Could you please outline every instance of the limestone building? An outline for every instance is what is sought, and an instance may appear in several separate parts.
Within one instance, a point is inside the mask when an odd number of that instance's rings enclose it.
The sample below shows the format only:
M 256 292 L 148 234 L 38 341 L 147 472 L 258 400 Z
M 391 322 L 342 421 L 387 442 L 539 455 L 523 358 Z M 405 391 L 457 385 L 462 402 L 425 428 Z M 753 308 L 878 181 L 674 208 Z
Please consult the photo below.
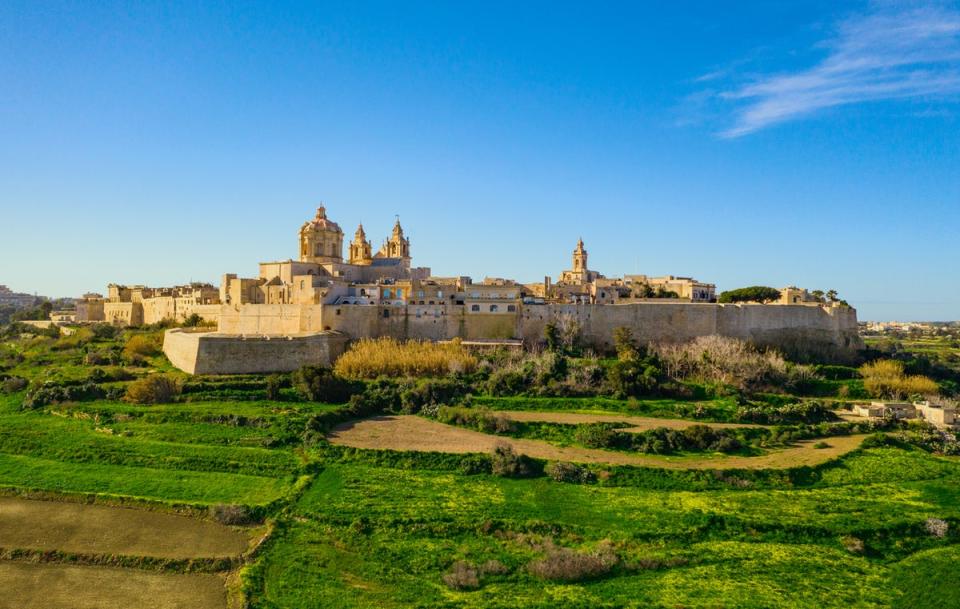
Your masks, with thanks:
M 476 283 L 468 276 L 439 277 L 412 264 L 411 243 L 398 218 L 382 246 L 375 253 L 362 224 L 357 227 L 344 255 L 344 232 L 322 206 L 298 230 L 298 259 L 261 262 L 255 277 L 224 274 L 219 289 L 204 283 L 164 289 L 110 284 L 107 297 L 88 293 L 78 304 L 78 318 L 127 325 L 149 324 L 166 319 L 180 321 L 193 314 L 217 323 L 217 331 L 200 335 L 179 330 L 169 330 L 163 347 L 174 364 L 190 372 L 257 372 L 294 369 L 308 363 L 330 363 L 352 338 L 389 336 L 401 339 L 491 341 L 532 346 L 542 340 L 545 325 L 560 319 L 577 325 L 585 344 L 601 351 L 612 348 L 614 329 L 629 326 L 640 341 L 682 341 L 716 333 L 783 348 L 850 350 L 860 346 L 855 310 L 830 304 L 812 305 L 715 304 L 715 286 L 689 277 L 632 275 L 611 279 L 590 268 L 587 248 L 582 239 L 575 244 L 570 268 L 561 272 L 556 282 L 547 276 L 542 283 L 522 284 L 508 278 L 487 278 Z

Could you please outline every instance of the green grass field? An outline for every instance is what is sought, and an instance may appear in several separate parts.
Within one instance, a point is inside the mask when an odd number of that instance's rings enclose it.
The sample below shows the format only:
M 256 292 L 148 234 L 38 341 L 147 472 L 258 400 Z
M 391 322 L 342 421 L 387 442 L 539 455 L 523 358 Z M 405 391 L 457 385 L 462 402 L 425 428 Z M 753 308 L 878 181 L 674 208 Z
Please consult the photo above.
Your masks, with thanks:
M 468 473 L 472 456 L 341 448 L 316 439 L 304 445 L 305 431 L 313 415 L 336 412 L 342 406 L 296 401 L 287 387 L 279 402 L 261 399 L 264 390 L 207 378 L 201 388 L 173 404 L 139 405 L 106 399 L 52 404 L 22 411 L 23 391 L 0 395 L 0 489 L 5 493 L 181 512 L 208 518 L 208 507 L 240 506 L 272 532 L 254 556 L 248 557 L 229 596 L 244 598 L 251 609 L 314 607 L 541 608 L 545 607 L 703 609 L 766 608 L 960 609 L 954 578 L 960 552 L 960 459 L 937 456 L 900 443 L 873 444 L 816 467 L 718 471 L 590 465 L 596 479 L 586 483 L 558 482 L 545 475 L 513 479 L 486 473 Z M 617 400 L 606 398 L 474 397 L 471 404 L 495 410 L 615 414 L 721 422 L 733 421 L 739 407 L 737 398 Z M 2 579 L 14 586 L 17 574 L 29 569 L 37 582 L 69 570 L 60 580 L 78 588 L 79 606 L 94 606 L 97 597 L 82 582 L 108 582 L 121 600 L 125 572 L 131 587 L 150 579 L 146 570 L 69 565 L 54 553 L 29 565 L 0 537 Z M 31 379 L 82 381 L 92 375 L 76 345 L 41 338 L 13 341 L 4 348 L 22 355 L 5 372 Z M 602 551 L 615 558 L 599 573 L 568 579 L 546 577 L 535 565 L 552 555 L 591 557 Z M 554 424 L 523 427 L 524 433 L 560 444 L 571 442 L 568 428 Z M 172 569 L 162 568 L 155 586 L 170 607 L 181 601 Z M 218 589 L 224 573 L 197 579 L 214 606 L 225 606 Z M 476 572 L 476 581 L 462 587 L 448 583 L 458 561 Z M 130 372 L 139 376 L 170 367 L 162 357 Z M 42 590 L 22 588 L 26 606 L 42 602 Z M 948 526 L 943 536 L 930 533 L 931 518 Z M 118 341 L 88 344 L 98 351 L 118 346 Z M 135 540 L 116 533 L 127 547 L 139 547 Z M 69 602 L 69 591 L 56 588 L 56 598 Z M 771 395 L 769 403 L 788 401 L 791 396 Z

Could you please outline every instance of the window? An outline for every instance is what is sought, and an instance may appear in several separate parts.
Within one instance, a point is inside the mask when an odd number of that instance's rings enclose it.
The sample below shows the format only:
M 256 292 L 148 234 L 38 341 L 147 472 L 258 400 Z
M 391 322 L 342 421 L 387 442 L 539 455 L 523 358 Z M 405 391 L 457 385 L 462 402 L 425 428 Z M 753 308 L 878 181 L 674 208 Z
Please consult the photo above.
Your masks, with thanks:
M 507 307 L 507 311 L 510 312 L 516 312 L 516 306 L 514 305 L 508 305 Z
M 391 298 L 391 290 L 389 289 L 384 289 L 383 292 L 383 298 L 388 299 L 386 298 Z
M 514 299 L 515 298 L 515 294 L 513 292 L 509 292 L 506 294 L 506 298 L 510 299 Z
M 479 312 L 480 311 L 480 307 L 478 304 L 475 304 L 471 305 L 471 311 L 475 312 Z
M 443 298 L 443 292 L 441 291 L 437 291 L 437 298 Z
M 471 295 L 472 298 L 480 298 L 480 293 L 478 292 L 472 292 Z
M 399 298 L 403 298 L 403 289 L 398 288 L 396 291 L 396 297 Z
M 498 312 L 498 305 L 494 304 L 491 304 L 489 308 L 490 312 Z
M 390 317 L 390 313 L 389 309 L 384 309 L 383 312 L 383 316 L 384 318 L 388 318 Z
M 425 295 L 424 291 L 423 290 L 419 290 L 417 293 L 417 297 L 419 298 L 423 298 Z

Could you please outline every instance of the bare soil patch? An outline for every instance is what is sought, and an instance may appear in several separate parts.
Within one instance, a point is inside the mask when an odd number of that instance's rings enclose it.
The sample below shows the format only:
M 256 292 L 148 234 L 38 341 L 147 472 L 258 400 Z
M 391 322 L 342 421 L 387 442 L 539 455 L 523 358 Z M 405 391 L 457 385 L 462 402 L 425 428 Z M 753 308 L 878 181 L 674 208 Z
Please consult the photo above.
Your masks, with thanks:
M 17 562 L 2 562 L 0 566 L 0 609 L 223 609 L 227 606 L 224 577 L 218 575 L 202 574 L 174 574 L 122 569 L 51 564 L 37 564 Z
M 621 415 L 589 414 L 579 413 L 528 411 L 495 411 L 495 415 L 519 422 L 540 422 L 570 424 L 595 423 L 624 423 L 623 431 L 634 432 L 640 432 L 658 428 L 683 429 L 696 425 L 704 425 L 714 428 L 732 428 L 767 427 L 763 425 L 730 423 L 711 423 L 681 419 L 675 419 Z
M 131 508 L 63 502 L 30 500 L 12 497 L 0 497 L 0 547 L 11 549 L 57 550 L 81 554 L 112 554 L 176 559 L 233 557 L 242 554 L 247 549 L 248 539 L 243 533 L 219 524 L 178 515 Z
M 338 426 L 327 437 L 334 444 L 358 448 L 458 453 L 491 452 L 497 444 L 510 444 L 516 452 L 543 459 L 591 463 L 603 463 L 677 469 L 752 469 L 783 468 L 823 463 L 857 448 L 866 435 L 831 437 L 828 448 L 814 449 L 817 440 L 800 441 L 791 447 L 752 457 L 715 455 L 668 457 L 573 447 L 559 447 L 544 441 L 501 437 L 448 425 L 411 415 L 377 417 Z

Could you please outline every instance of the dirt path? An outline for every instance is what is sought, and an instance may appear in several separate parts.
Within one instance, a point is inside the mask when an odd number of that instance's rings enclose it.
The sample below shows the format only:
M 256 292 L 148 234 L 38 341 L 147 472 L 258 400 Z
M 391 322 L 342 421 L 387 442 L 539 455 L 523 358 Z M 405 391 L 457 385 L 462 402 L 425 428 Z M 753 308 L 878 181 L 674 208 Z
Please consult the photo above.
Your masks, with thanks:
M 633 465 L 674 469 L 749 469 L 782 468 L 819 464 L 858 448 L 865 435 L 836 437 L 826 440 L 829 448 L 817 449 L 812 447 L 818 440 L 802 441 L 789 448 L 773 451 L 757 457 L 727 456 L 681 457 L 667 457 L 583 448 L 558 446 L 542 441 L 501 437 L 448 425 L 411 415 L 376 417 L 339 426 L 327 436 L 333 444 L 359 448 L 446 452 L 453 453 L 492 452 L 496 444 L 509 444 L 518 452 L 543 459 L 622 465 Z
M 678 419 L 673 419 L 624 415 L 611 415 L 556 412 L 526 411 L 506 411 L 494 411 L 493 415 L 502 416 L 510 420 L 521 422 L 539 422 L 569 424 L 594 423 L 624 423 L 623 431 L 634 432 L 640 432 L 658 428 L 683 429 L 696 425 L 705 425 L 715 428 L 733 428 L 768 427 L 763 425 L 751 424 L 723 423 L 710 423 Z
M 181 559 L 237 556 L 247 548 L 248 539 L 242 533 L 215 523 L 182 516 L 151 511 L 110 506 L 51 501 L 40 501 L 9 497 L 0 497 L 0 547 L 45 550 L 58 550 L 75 553 L 102 554 L 114 554 Z
M 221 576 L 206 574 L 171 574 L 136 570 L 51 564 L 35 564 L 15 562 L 0 562 L 0 609 L 179 609 L 222 609 L 226 607 L 226 596 L 224 580 Z

